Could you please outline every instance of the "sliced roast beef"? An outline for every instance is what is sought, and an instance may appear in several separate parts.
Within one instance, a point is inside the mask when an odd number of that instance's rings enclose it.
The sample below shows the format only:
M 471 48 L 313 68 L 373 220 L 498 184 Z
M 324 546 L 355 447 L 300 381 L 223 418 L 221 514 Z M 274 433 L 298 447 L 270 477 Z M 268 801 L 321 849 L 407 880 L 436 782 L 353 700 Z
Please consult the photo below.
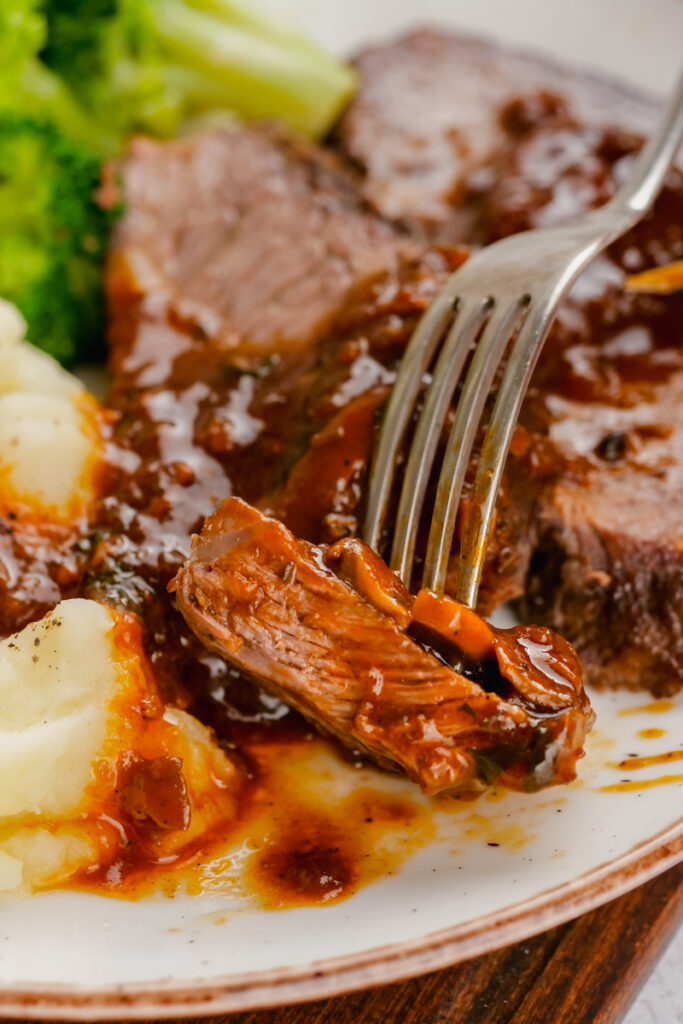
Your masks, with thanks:
M 124 265 L 113 269 L 120 288 L 154 298 L 154 314 L 169 310 L 199 335 L 210 338 L 225 352 L 260 358 L 306 348 L 322 336 L 345 303 L 350 290 L 422 253 L 410 238 L 393 230 L 378 217 L 364 214 L 363 203 L 336 156 L 264 128 L 255 132 L 238 125 L 223 131 L 166 144 L 139 139 L 132 143 L 122 171 L 126 214 L 115 233 L 114 246 Z
M 527 595 L 533 620 L 546 622 L 575 643 L 592 683 L 650 688 L 657 694 L 673 693 L 683 685 L 683 446 L 683 295 L 637 296 L 624 291 L 624 275 L 683 257 L 683 174 L 673 170 L 652 215 L 591 266 L 565 304 L 547 342 L 523 410 L 516 443 L 517 452 L 528 446 L 530 460 L 509 466 L 507 506 L 498 522 L 514 526 L 505 543 L 497 538 L 491 550 L 491 571 L 483 596 L 488 607 L 502 596 Z M 604 203 L 613 194 L 656 113 L 656 105 L 623 88 L 479 41 L 432 33 L 420 33 L 360 56 L 361 90 L 338 129 L 341 147 L 363 172 L 362 191 L 375 208 L 406 223 L 423 236 L 485 244 L 518 231 L 552 224 Z M 541 466 L 545 481 L 526 516 L 522 482 L 532 465 Z M 507 566 L 504 591 L 495 590 L 502 564 Z M 509 517 L 510 499 L 520 508 L 520 515 Z M 537 473 L 528 482 L 537 489 Z
M 566 303 L 551 334 L 526 401 L 522 421 L 533 435 L 543 434 L 554 450 L 556 463 L 565 466 L 545 492 L 537 510 L 537 543 L 524 588 L 533 618 L 547 622 L 575 642 L 592 681 L 613 686 L 647 687 L 657 694 L 675 693 L 683 683 L 683 415 L 683 294 L 662 297 L 630 294 L 624 287 L 625 273 L 677 259 L 683 254 L 683 237 L 674 225 L 683 223 L 683 173 L 674 170 L 653 214 L 590 267 Z M 566 214 L 607 200 L 632 155 L 633 142 L 615 130 L 597 133 L 577 125 L 566 125 L 553 144 L 547 129 L 522 140 L 500 165 L 501 176 L 486 200 L 486 226 L 492 240 L 513 231 L 549 224 Z M 557 178 L 549 181 L 543 170 L 552 143 Z
M 497 779 L 509 787 L 530 789 L 572 779 L 592 715 L 581 685 L 578 659 L 567 643 L 538 627 L 494 631 L 467 608 L 422 591 L 414 601 L 380 559 L 357 540 L 343 540 L 327 550 L 296 539 L 280 521 L 267 517 L 238 498 L 229 498 L 208 518 L 173 586 L 181 612 L 202 643 L 348 744 L 365 750 L 385 765 L 401 768 L 428 793 L 457 788 L 480 789 Z M 408 630 L 417 626 L 468 667 L 458 670 L 414 639 Z
M 514 137 L 546 120 L 555 120 L 569 112 L 583 125 L 599 128 L 618 126 L 641 133 L 647 131 L 653 120 L 653 104 L 629 89 L 562 65 L 479 39 L 433 31 L 421 31 L 363 53 L 357 60 L 361 87 L 341 122 L 338 134 L 342 149 L 363 172 L 362 192 L 379 212 L 388 218 L 406 220 L 430 234 L 436 233 L 451 240 L 454 233 L 469 235 L 473 221 L 473 176 L 481 172 L 480 185 L 486 190 L 495 180 L 495 163 Z

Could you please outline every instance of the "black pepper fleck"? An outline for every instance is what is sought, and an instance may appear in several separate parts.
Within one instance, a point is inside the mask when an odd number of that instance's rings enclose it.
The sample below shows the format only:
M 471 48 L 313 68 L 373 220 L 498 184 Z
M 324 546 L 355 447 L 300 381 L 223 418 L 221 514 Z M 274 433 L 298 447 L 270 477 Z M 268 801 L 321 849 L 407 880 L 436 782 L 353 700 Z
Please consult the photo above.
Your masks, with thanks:
M 595 452 L 603 461 L 612 462 L 618 461 L 623 458 L 626 452 L 627 442 L 626 435 L 620 432 L 609 432 L 595 448 Z

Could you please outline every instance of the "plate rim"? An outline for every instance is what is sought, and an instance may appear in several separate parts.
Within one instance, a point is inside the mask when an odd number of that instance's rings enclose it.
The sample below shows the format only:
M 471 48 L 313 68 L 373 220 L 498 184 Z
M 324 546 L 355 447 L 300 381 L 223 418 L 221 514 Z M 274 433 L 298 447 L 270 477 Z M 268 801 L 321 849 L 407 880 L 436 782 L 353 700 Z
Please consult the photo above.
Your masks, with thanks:
M 270 1008 L 338 996 L 357 990 L 392 983 L 451 966 L 530 937 L 572 919 L 618 897 L 683 861 L 683 816 L 619 856 L 567 881 L 508 907 L 502 914 L 493 912 L 417 938 L 295 967 L 273 968 L 267 971 L 235 974 L 194 982 L 119 983 L 95 989 L 83 989 L 72 986 L 44 985 L 0 987 L 0 1017 L 33 1020 L 47 1019 L 81 1021 L 192 1017 Z
M 0 985 L 0 1019 L 75 1021 L 128 1021 L 198 1017 L 265 1009 L 334 997 L 444 969 L 526 939 L 604 905 L 683 862 L 683 816 L 621 854 L 581 874 L 504 908 L 409 940 L 376 946 L 358 953 L 313 961 L 305 965 L 220 975 L 212 979 L 186 980 L 161 979 L 155 982 L 117 983 L 91 988 L 63 984 Z M 649 91 L 632 81 L 626 73 L 592 69 L 592 73 L 642 92 Z M 461 29 L 464 34 L 481 35 L 523 52 L 523 47 L 472 29 Z M 582 67 L 578 61 L 550 56 L 551 61 L 567 60 L 568 66 Z

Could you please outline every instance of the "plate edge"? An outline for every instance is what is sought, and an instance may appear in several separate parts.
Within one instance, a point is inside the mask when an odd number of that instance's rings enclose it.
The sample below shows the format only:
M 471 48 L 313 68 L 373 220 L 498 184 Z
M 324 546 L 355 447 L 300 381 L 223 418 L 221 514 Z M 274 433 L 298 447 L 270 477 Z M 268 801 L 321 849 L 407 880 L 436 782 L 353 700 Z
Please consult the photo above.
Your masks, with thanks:
M 450 966 L 525 939 L 563 923 L 616 898 L 683 861 L 683 817 L 645 842 L 638 844 L 615 860 L 607 862 L 567 883 L 546 890 L 531 899 L 511 906 L 501 918 L 494 913 L 413 940 L 296 968 L 275 968 L 267 972 L 228 976 L 212 981 L 109 986 L 91 991 L 54 986 L 0 989 L 0 1018 L 35 1020 L 47 1019 L 82 1021 L 184 1017 L 252 1010 L 331 997 L 364 988 L 391 983 Z

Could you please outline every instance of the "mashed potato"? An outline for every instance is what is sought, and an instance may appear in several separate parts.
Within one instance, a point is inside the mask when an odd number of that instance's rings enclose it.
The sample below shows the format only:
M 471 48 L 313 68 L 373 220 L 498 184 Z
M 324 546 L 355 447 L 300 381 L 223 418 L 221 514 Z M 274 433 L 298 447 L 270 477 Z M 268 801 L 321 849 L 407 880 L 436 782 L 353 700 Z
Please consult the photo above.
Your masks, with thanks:
M 233 816 L 240 779 L 235 766 L 217 746 L 210 731 L 184 711 L 162 708 L 142 649 L 138 621 L 90 600 L 74 599 L 61 602 L 50 614 L 0 643 L 0 853 L 0 890 L 60 885 L 79 870 L 112 861 L 121 845 L 122 824 L 133 816 L 140 828 L 146 823 L 145 776 L 133 774 L 142 766 L 153 769 L 150 786 L 159 792 L 169 768 L 183 795 L 180 814 L 171 807 L 169 822 L 156 815 L 147 838 L 158 856 L 169 856 L 216 824 Z M 127 794 L 125 779 L 135 779 Z
M 95 492 L 97 470 L 102 452 L 101 427 L 97 403 L 89 396 L 81 383 L 65 371 L 51 357 L 24 341 L 25 323 L 14 307 L 0 299 L 0 358 L 2 365 L 0 380 L 0 496 L 5 504 L 19 505 L 59 520 L 68 520 L 82 514 Z
M 212 827 L 233 817 L 241 777 L 207 728 L 183 711 L 163 707 L 142 646 L 138 619 L 86 599 L 63 600 L 48 615 L 0 643 L 0 891 L 60 886 L 78 872 L 112 867 L 139 848 L 150 861 L 168 861 Z M 12 520 L 12 537 L 20 539 L 29 560 L 46 535 L 59 559 L 59 540 L 79 532 L 97 495 L 97 477 L 104 451 L 102 412 L 83 386 L 52 359 L 23 340 L 26 326 L 17 310 L 0 299 L 0 513 Z M 11 591 L 17 580 L 9 573 L 2 580 Z

